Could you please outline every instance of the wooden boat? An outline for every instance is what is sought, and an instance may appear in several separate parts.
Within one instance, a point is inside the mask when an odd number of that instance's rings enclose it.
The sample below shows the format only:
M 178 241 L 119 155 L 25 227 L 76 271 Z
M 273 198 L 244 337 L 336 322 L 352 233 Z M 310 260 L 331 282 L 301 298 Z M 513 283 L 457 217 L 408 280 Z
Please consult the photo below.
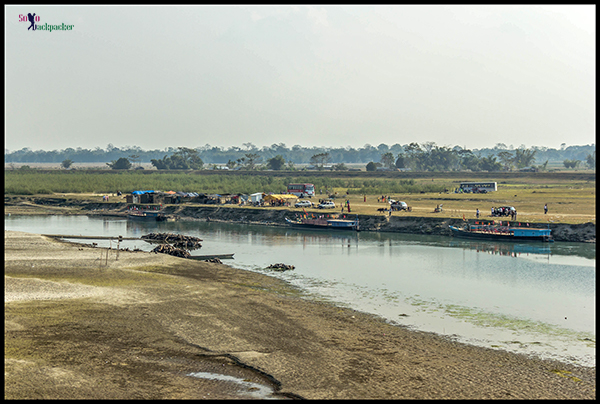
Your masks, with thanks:
M 526 241 L 553 242 L 551 234 L 551 229 L 547 228 L 540 228 L 518 227 L 491 225 L 473 225 L 467 224 L 461 228 L 454 226 L 449 226 L 452 232 L 453 236 L 462 238 L 481 239 L 508 241 Z
M 233 259 L 233 253 L 231 254 L 223 254 L 203 255 L 192 255 L 188 258 L 192 259 L 199 260 L 204 260 L 216 258 L 221 259 Z
M 128 219 L 132 220 L 155 221 L 166 221 L 167 217 L 162 212 L 158 211 L 147 211 L 140 210 L 136 211 L 128 211 Z
M 297 218 L 293 220 L 285 218 L 286 222 L 292 226 L 308 228 L 314 228 L 332 230 L 351 230 L 360 231 L 358 216 L 354 219 L 326 218 L 324 217 L 314 218 L 310 218 Z

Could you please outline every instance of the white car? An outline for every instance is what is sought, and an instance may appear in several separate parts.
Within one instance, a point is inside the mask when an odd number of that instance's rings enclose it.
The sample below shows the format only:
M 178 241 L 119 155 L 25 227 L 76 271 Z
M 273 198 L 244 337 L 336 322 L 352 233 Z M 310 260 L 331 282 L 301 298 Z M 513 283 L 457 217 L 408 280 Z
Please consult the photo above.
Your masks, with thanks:
M 313 205 L 313 203 L 307 200 L 300 200 L 295 203 L 295 207 L 312 207 Z
M 390 204 L 392 210 L 400 211 L 404 210 L 409 211 L 411 210 L 408 205 L 404 202 L 402 201 L 398 201 L 392 200 L 391 199 Z
M 334 202 L 332 201 L 323 201 L 325 202 L 321 202 L 317 207 L 320 209 L 330 208 L 334 208 L 336 207 Z

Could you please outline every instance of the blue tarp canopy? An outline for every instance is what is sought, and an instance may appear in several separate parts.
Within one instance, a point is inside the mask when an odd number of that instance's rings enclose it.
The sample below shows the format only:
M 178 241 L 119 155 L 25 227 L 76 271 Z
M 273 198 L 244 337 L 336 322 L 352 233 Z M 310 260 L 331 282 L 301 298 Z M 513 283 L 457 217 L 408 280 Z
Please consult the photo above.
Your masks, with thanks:
M 132 194 L 135 195 L 139 195 L 149 193 L 154 193 L 158 191 L 151 190 L 147 190 L 145 191 L 133 191 Z

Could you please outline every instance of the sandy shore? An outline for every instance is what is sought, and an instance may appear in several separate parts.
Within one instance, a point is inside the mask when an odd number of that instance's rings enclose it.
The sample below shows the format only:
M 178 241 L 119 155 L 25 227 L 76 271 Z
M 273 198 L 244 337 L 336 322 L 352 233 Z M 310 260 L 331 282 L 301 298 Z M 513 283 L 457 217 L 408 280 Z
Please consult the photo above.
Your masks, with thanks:
M 595 399 L 595 368 L 585 368 L 455 343 L 432 334 L 410 331 L 386 323 L 370 315 L 307 300 L 297 290 L 274 278 L 221 265 L 195 261 L 158 254 L 120 251 L 117 260 L 116 251 L 65 244 L 38 235 L 5 231 L 5 399 L 161 399 L 290 397 L 314 399 L 507 399 Z M 194 371 L 206 375 L 226 375 L 233 379 L 193 377 Z

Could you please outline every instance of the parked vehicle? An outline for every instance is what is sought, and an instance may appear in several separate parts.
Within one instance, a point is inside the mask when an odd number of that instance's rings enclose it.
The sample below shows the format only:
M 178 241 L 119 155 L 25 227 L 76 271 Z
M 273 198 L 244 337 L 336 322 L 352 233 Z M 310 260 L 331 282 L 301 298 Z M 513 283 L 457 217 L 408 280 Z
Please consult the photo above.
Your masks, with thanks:
M 497 191 L 497 182 L 462 182 L 457 192 L 460 193 L 484 193 Z
M 330 200 L 326 201 L 320 202 L 319 205 L 316 207 L 320 209 L 335 208 L 336 206 L 334 202 Z
M 306 183 L 302 184 L 289 184 L 288 186 L 287 193 L 295 195 L 301 198 L 308 197 L 310 198 L 315 195 L 314 184 Z
M 400 201 L 396 201 L 392 199 L 390 201 L 390 208 L 394 211 L 401 211 L 403 210 L 410 211 L 413 209 L 407 205 L 406 202 Z
M 295 207 L 299 208 L 300 207 L 313 207 L 313 203 L 311 201 L 305 200 L 300 200 L 295 203 Z

